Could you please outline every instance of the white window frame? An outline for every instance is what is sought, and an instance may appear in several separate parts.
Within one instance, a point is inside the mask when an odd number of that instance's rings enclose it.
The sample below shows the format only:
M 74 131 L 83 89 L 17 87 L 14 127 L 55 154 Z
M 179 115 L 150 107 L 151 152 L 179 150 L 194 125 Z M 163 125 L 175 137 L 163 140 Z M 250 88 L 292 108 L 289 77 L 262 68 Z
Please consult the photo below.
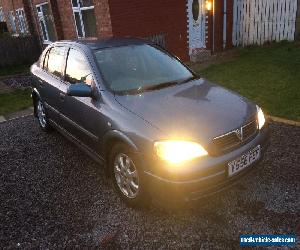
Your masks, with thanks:
M 18 21 L 19 26 L 19 30 L 21 34 L 26 34 L 28 33 L 28 29 L 25 13 L 23 8 L 20 8 L 15 11 L 16 13 L 16 14 Z
M 37 13 L 39 26 L 42 34 L 42 39 L 43 37 L 44 42 L 49 43 L 51 42 L 49 38 L 49 34 L 47 28 L 45 17 L 43 13 L 43 9 L 42 11 L 43 6 L 48 4 L 50 3 L 47 2 L 43 3 L 36 5 L 36 9 Z M 46 39 L 44 36 L 43 30 L 41 26 L 41 22 L 43 23 L 45 30 Z M 38 8 L 42 9 L 41 10 L 39 13 Z
M 82 15 L 82 11 L 93 9 L 94 9 L 94 5 L 87 7 L 80 7 L 80 0 L 76 0 L 77 2 L 77 7 L 74 7 L 73 4 L 72 0 L 71 0 L 71 4 L 73 11 L 74 22 L 78 38 L 85 38 L 86 36 L 85 31 L 85 27 L 83 21 Z M 80 22 L 82 29 L 82 36 L 79 36 L 78 30 L 76 22 L 75 13 L 77 13 L 79 14 Z

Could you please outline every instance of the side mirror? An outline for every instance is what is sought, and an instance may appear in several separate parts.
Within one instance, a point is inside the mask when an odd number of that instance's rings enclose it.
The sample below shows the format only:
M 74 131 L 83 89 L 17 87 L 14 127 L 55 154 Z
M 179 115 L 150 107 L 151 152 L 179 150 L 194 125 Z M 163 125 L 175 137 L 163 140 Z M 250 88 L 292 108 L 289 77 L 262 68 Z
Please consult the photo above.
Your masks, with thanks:
M 92 97 L 92 89 L 89 85 L 82 83 L 77 83 L 69 86 L 67 90 L 67 95 L 69 96 L 86 97 Z

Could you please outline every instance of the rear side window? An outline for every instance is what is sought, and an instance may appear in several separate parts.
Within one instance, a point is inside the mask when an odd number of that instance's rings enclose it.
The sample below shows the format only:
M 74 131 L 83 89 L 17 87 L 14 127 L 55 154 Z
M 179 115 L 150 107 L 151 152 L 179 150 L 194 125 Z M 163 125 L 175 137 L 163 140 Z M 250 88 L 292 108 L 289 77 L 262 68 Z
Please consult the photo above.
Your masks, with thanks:
M 61 77 L 62 75 L 62 68 L 64 63 L 65 49 L 66 51 L 65 47 L 52 47 L 50 51 L 46 56 L 44 67 L 48 72 L 56 76 Z
M 72 84 L 81 82 L 85 82 L 86 84 L 86 79 L 90 74 L 91 76 L 91 71 L 88 63 L 84 55 L 80 52 L 76 50 L 71 48 L 69 51 L 67 60 L 65 76 L 65 80 L 68 82 Z

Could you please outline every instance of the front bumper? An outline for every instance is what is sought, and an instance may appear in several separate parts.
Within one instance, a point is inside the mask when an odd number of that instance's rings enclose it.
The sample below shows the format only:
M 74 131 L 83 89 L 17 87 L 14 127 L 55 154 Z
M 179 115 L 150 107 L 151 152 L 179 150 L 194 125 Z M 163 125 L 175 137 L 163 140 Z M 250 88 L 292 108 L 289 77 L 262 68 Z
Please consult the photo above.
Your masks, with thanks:
M 198 161 L 194 162 L 181 171 L 174 172 L 170 172 L 170 176 L 159 176 L 145 171 L 150 193 L 154 199 L 161 201 L 187 201 L 196 200 L 224 189 L 241 179 L 242 176 L 254 168 L 263 158 L 269 144 L 269 129 L 267 126 L 262 129 L 252 141 L 231 152 L 221 156 L 215 157 L 209 157 L 205 159 L 199 159 Z M 261 155 L 259 159 L 247 168 L 228 178 L 228 163 L 242 155 L 258 145 L 261 145 Z

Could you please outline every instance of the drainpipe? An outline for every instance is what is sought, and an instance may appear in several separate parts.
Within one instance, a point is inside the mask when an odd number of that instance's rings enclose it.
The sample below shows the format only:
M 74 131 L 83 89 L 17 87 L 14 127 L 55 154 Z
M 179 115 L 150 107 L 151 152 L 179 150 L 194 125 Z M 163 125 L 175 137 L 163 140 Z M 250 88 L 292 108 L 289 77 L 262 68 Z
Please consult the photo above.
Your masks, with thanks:
M 224 0 L 223 9 L 223 49 L 227 48 L 226 47 L 227 33 L 227 0 Z
M 295 36 L 295 40 L 300 40 L 300 0 L 298 0 L 297 4 L 297 8 L 296 21 L 296 25 Z
M 33 17 L 34 20 L 33 20 L 35 24 L 38 38 L 40 43 L 41 49 L 42 50 L 44 49 L 43 45 L 43 41 L 39 33 L 40 29 L 39 31 L 38 20 L 36 19 L 36 15 L 33 3 L 32 4 L 32 0 L 29 0 L 32 11 Z
M 213 0 L 213 30 L 212 45 L 212 53 L 214 53 L 215 49 L 215 0 Z

